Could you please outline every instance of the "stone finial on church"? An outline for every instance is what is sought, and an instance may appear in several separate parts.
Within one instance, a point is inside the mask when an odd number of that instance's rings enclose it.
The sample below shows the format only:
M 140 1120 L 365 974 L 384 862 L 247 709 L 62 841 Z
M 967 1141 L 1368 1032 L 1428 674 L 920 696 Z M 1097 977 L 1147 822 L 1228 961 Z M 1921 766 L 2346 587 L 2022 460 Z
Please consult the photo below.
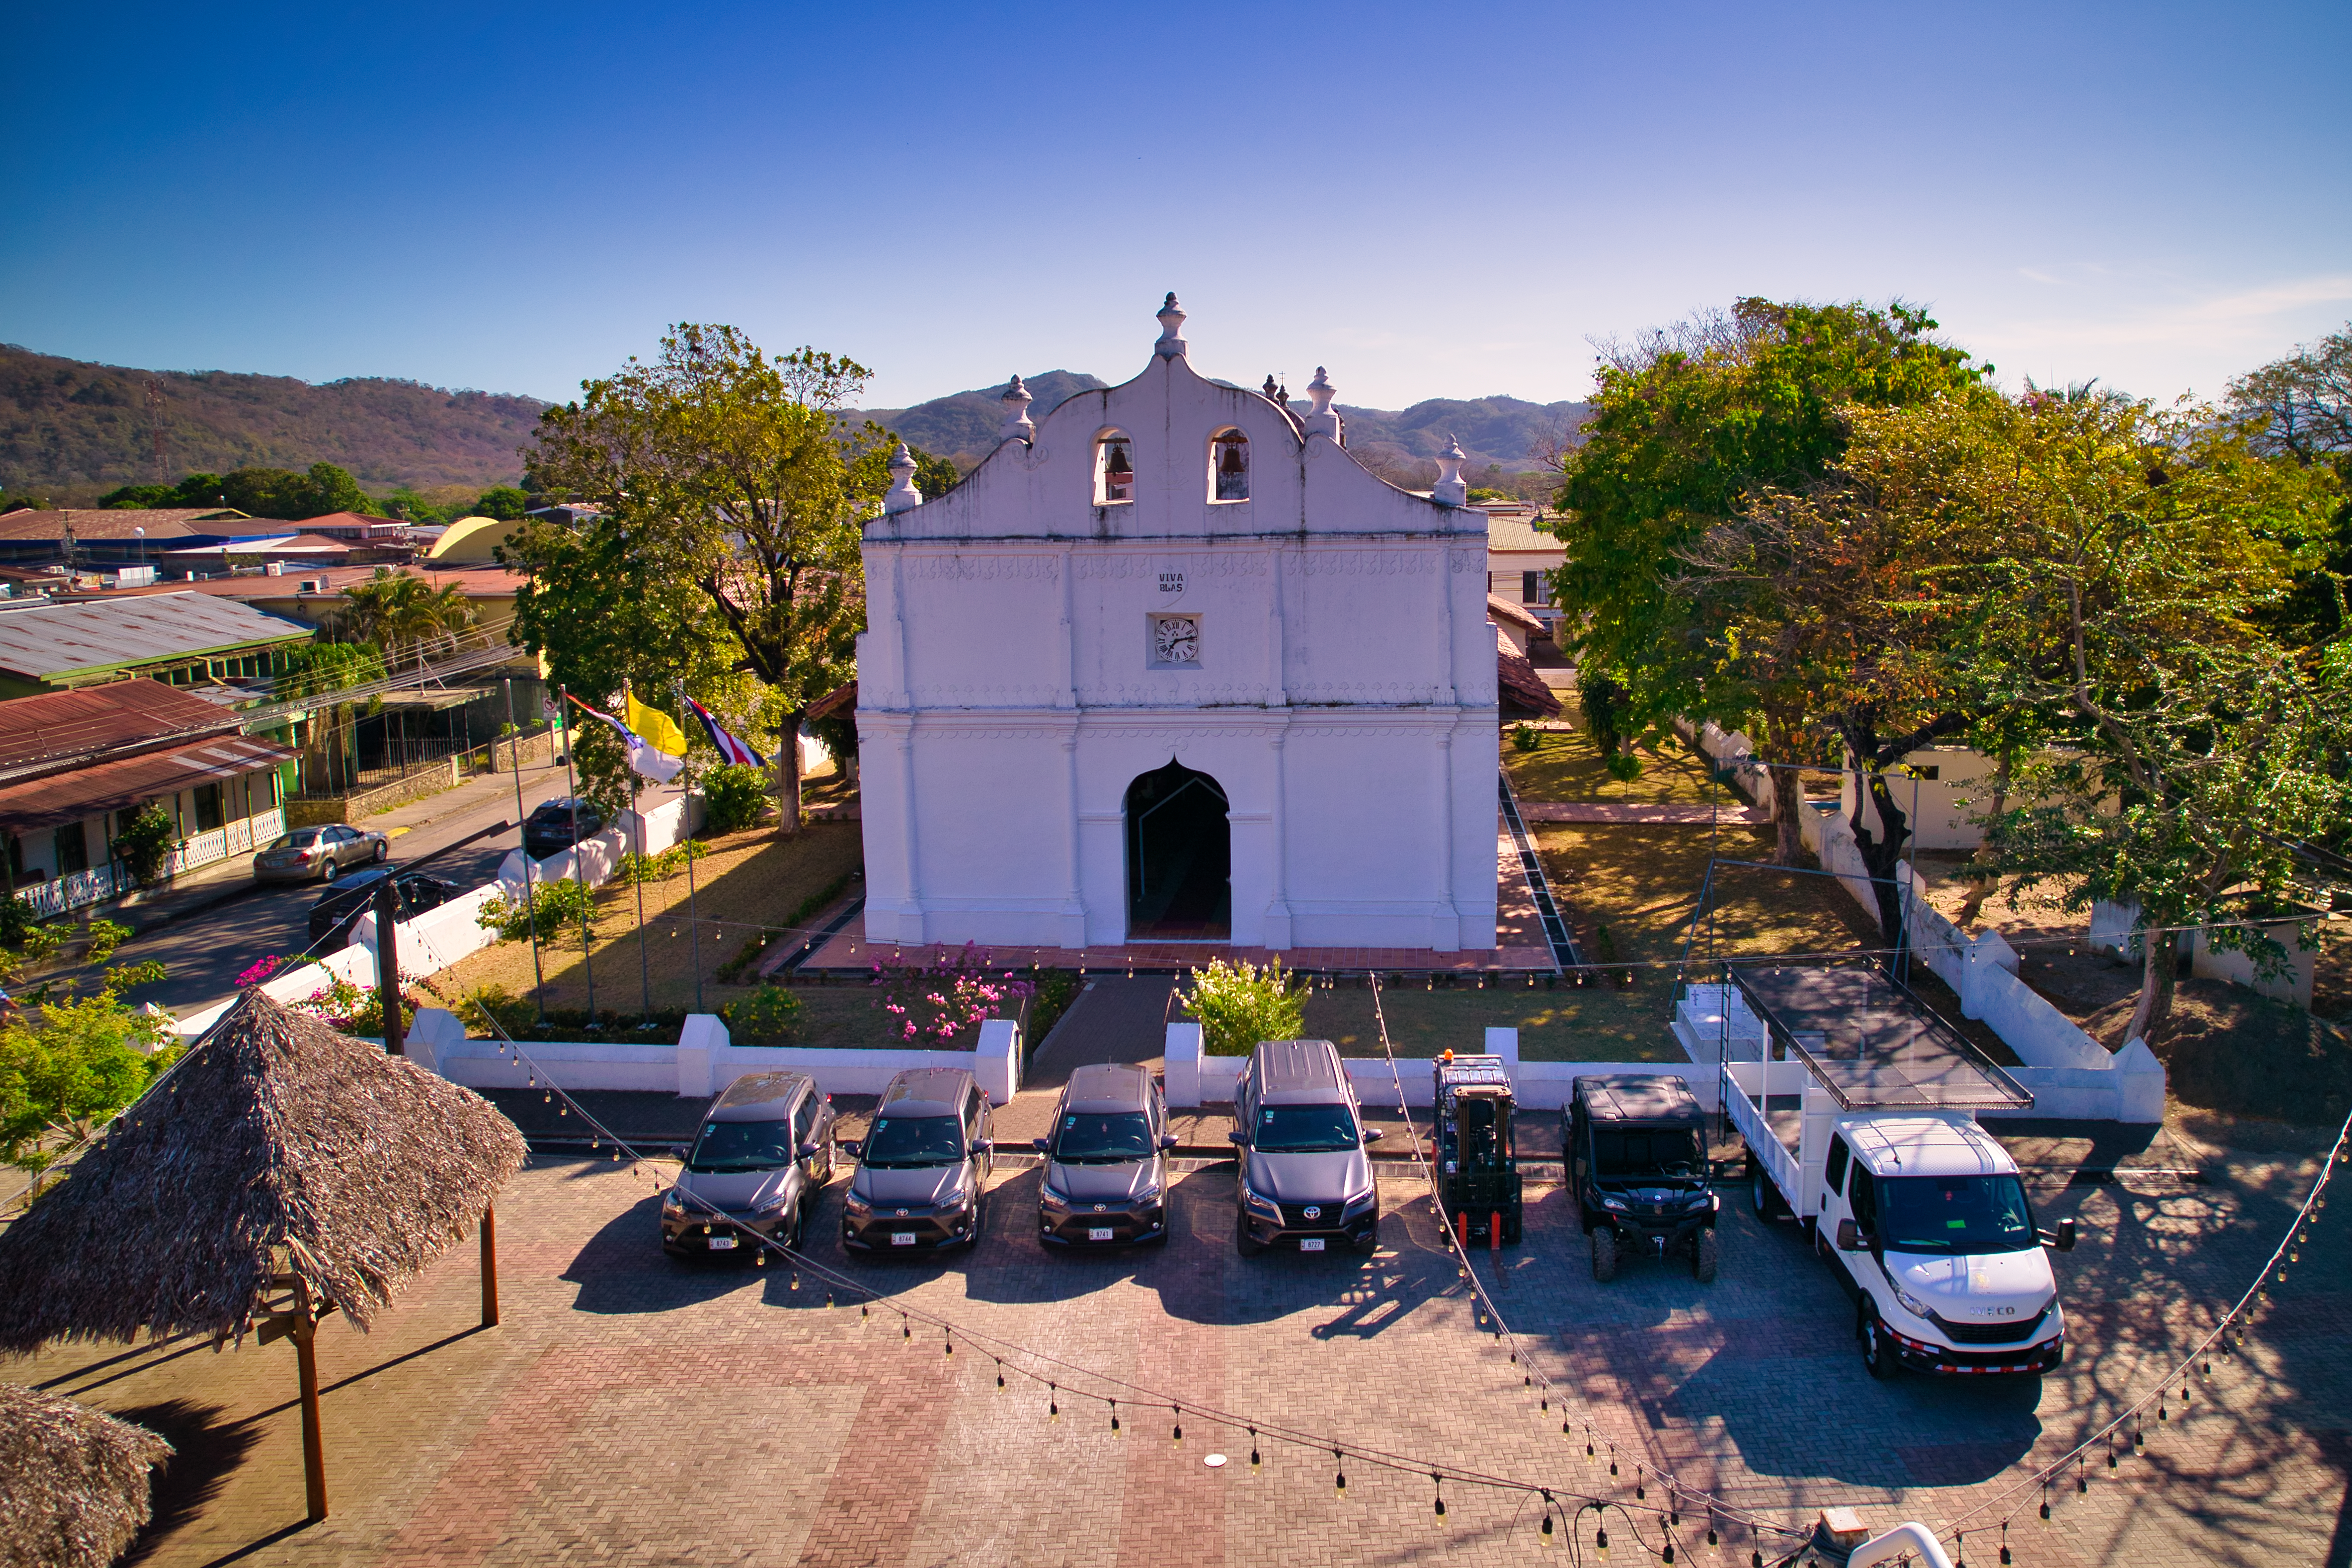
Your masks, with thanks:
M 907 445 L 902 441 L 898 446 L 887 465 L 894 480 L 884 499 L 885 515 L 893 515 L 920 506 L 923 499 L 914 481 L 917 465 Z
M 1163 331 L 1155 344 L 1155 352 L 1160 357 L 1182 358 L 1186 356 L 1188 345 L 1179 332 L 1187 316 L 1181 307 L 1173 291 L 1169 291 L 1161 310 L 1156 314 Z
M 1324 434 L 1335 442 L 1341 442 L 1342 418 L 1331 406 L 1337 389 L 1329 381 L 1325 367 L 1318 366 L 1315 379 L 1306 390 L 1312 402 L 1312 409 L 1302 421 L 1307 435 Z
M 1003 419 L 999 439 L 1034 440 L 1035 428 L 1028 415 L 1028 409 L 1034 399 L 1017 372 L 1013 376 L 1001 399 Z
M 1468 486 L 1460 477 L 1460 470 L 1467 457 L 1450 432 L 1447 447 L 1435 457 L 1442 474 L 1432 493 L 1432 500 L 1438 504 L 1450 507 L 1459 507 L 1466 504 Z

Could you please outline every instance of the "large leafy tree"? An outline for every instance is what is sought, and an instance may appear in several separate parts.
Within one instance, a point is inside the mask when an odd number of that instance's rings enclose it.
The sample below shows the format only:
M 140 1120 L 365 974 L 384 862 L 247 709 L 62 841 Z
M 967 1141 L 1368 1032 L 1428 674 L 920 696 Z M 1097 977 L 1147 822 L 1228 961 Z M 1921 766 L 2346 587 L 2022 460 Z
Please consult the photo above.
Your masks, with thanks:
M 1580 660 L 1619 672 L 1642 716 L 1684 713 L 1748 724 L 1771 763 L 1808 763 L 1822 734 L 1814 706 L 1818 669 L 1811 659 L 1727 660 L 1711 596 L 1681 581 L 1699 568 L 1690 553 L 1706 534 L 1746 515 L 1752 500 L 1768 491 L 1799 493 L 1825 480 L 1846 447 L 1853 409 L 1928 404 L 1973 384 L 1990 369 L 1934 337 L 1938 323 L 1909 305 L 1788 304 L 1743 298 L 1735 307 L 1604 348 L 1583 443 L 1566 457 L 1560 500 L 1565 563 L 1554 575 L 1555 598 L 1568 614 Z M 1780 859 L 1798 861 L 1801 799 L 1794 774 L 1785 766 L 1773 769 Z
M 2264 618 L 2283 637 L 2300 646 L 2314 646 L 2340 635 L 2349 623 L 2345 586 L 2352 575 L 2352 325 L 2230 383 L 2228 410 L 2245 428 L 2250 447 L 2258 453 L 2288 458 L 2304 467 L 2330 467 L 2347 483 L 2347 496 L 2336 508 L 2317 548 L 2298 563 L 2291 591 Z
M 2212 941 L 2274 963 L 2283 954 L 2238 921 L 2286 907 L 2298 884 L 2294 843 L 2341 827 L 2351 803 L 2342 761 L 2352 740 L 2352 657 L 2342 641 L 2300 649 L 2272 635 L 2264 617 L 2286 595 L 2339 495 L 2333 472 L 2262 455 L 2238 426 L 2200 409 L 2161 410 L 2118 395 L 2029 394 L 2014 399 L 1986 394 L 1902 409 L 1858 412 L 1845 469 L 1886 509 L 1937 532 L 1948 563 L 1934 574 L 1946 679 L 1965 684 L 1964 704 L 2014 737 L 2042 737 L 2021 766 L 2021 794 L 2038 804 L 2000 812 L 1990 824 L 1994 866 L 2021 887 L 2051 886 L 2063 906 L 2079 910 L 2100 900 L 2137 906 L 2144 931 L 2144 979 L 2128 1033 L 2145 1037 L 2164 1026 L 2173 998 L 2173 930 L 2213 921 Z
M 594 501 L 638 568 L 666 574 L 699 590 L 709 616 L 734 642 L 742 669 L 760 682 L 776 722 L 784 832 L 797 831 L 800 811 L 796 736 L 810 705 L 853 675 L 856 635 L 863 628 L 862 523 L 878 504 L 883 469 L 866 458 L 887 436 L 870 424 L 851 427 L 839 414 L 862 388 L 870 373 L 851 360 L 807 348 L 772 356 L 730 325 L 677 325 L 652 363 L 632 361 L 613 377 L 584 384 L 583 397 L 543 415 L 530 468 L 537 483 Z

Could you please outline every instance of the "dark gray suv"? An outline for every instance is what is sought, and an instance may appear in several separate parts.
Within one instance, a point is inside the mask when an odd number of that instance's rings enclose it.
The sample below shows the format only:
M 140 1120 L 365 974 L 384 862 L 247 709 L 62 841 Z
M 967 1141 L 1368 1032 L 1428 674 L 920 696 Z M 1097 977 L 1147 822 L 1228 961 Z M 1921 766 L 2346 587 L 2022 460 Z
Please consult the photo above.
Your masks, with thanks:
M 739 1077 L 710 1106 L 674 1186 L 663 1197 L 660 1215 L 662 1246 L 674 1256 L 747 1255 L 759 1249 L 761 1236 L 799 1248 L 812 1205 L 833 1173 L 834 1108 L 811 1078 L 800 1072 L 780 1071 Z
M 983 1189 L 992 1163 L 990 1109 L 971 1071 L 952 1068 L 905 1070 L 893 1078 L 884 1092 L 866 1138 L 840 1145 L 858 1162 L 845 1196 L 842 1242 L 852 1250 L 926 1250 L 976 1244 L 982 1232 Z
M 1365 1130 L 1337 1047 L 1327 1040 L 1260 1042 L 1236 1091 L 1234 1142 L 1240 1148 L 1236 1241 L 1241 1255 L 1251 1256 L 1279 1241 L 1295 1241 L 1301 1251 L 1322 1251 L 1339 1241 L 1370 1254 L 1378 1245 L 1379 1200 L 1365 1147 L 1381 1133 Z
M 1169 1130 L 1163 1094 L 1149 1069 L 1127 1065 L 1088 1065 L 1075 1070 L 1057 1104 L 1052 1134 L 1034 1141 L 1045 1162 L 1040 1189 L 1040 1241 L 1055 1248 L 1167 1241 L 1168 1153 L 1179 1142 Z

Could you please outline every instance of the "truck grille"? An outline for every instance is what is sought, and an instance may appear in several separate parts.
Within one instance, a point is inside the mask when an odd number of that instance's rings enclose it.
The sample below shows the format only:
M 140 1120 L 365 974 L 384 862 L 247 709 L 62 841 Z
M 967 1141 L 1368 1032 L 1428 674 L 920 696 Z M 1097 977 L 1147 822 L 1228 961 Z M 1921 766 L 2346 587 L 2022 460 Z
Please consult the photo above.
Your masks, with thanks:
M 2002 1344 L 2017 1342 L 2032 1338 L 2037 1331 L 2048 1310 L 2046 1307 L 2031 1318 L 1990 1323 L 1957 1323 L 1937 1315 L 1932 1319 L 1937 1328 L 1953 1344 Z
M 1318 1204 L 1301 1205 L 1286 1203 L 1280 1205 L 1285 1229 L 1339 1229 L 1345 1205 L 1336 1200 Z M 1311 1207 L 1318 1212 L 1312 1217 L 1305 1212 Z

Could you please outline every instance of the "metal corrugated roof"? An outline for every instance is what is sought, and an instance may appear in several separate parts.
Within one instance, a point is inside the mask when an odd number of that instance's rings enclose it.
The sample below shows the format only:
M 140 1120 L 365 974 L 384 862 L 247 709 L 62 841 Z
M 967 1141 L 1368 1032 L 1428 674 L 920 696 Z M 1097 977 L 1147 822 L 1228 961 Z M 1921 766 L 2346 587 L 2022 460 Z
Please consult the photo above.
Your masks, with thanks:
M 251 608 L 240 602 L 192 593 L 165 594 L 0 609 L 0 669 L 35 680 L 311 637 L 314 628 Z
M 61 692 L 38 694 L 0 702 L 0 770 L 19 768 L 50 758 L 68 757 L 147 741 L 175 739 L 208 728 L 234 731 L 239 720 L 203 698 L 152 679 L 129 679 Z
M 223 736 L 178 751 L 146 754 L 85 768 L 0 789 L 0 826 L 21 835 L 133 805 L 190 787 L 224 781 L 291 760 L 298 754 L 287 747 L 248 737 Z
M 1553 534 L 1538 531 L 1528 521 L 1516 517 L 1490 516 L 1488 521 L 1488 543 L 1490 552 L 1544 552 L 1557 553 L 1564 550 L 1563 540 Z

